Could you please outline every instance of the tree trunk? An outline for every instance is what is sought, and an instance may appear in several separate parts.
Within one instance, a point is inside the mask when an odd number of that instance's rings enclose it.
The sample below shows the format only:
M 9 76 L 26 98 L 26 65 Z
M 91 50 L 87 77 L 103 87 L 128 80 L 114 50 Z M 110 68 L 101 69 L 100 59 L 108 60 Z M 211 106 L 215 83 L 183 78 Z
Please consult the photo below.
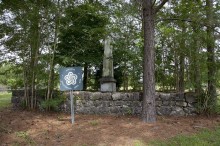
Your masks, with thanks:
M 144 38 L 144 57 L 143 84 L 143 94 L 142 113 L 142 120 L 145 122 L 155 122 L 156 120 L 155 98 L 155 78 L 154 73 L 155 75 L 155 69 L 154 67 L 155 63 L 155 59 L 154 36 L 154 31 L 155 27 L 154 22 L 155 17 L 154 13 L 153 4 L 152 0 L 144 0 L 143 3 L 143 18 Z
M 194 43 L 193 49 L 192 60 L 193 60 L 192 64 L 193 64 L 191 69 L 193 73 L 192 73 L 194 81 L 195 87 L 194 85 L 195 89 L 195 93 L 198 95 L 201 95 L 202 91 L 201 75 L 200 66 L 199 47 L 198 36 L 194 36 L 196 37 L 193 37 L 193 45 Z M 196 34 L 198 34 L 198 30 L 199 31 L 197 27 L 198 26 L 193 26 L 193 32 Z
M 24 92 L 25 106 L 28 107 L 29 105 L 29 98 L 28 91 L 29 93 L 28 86 L 28 78 L 27 69 L 25 65 L 25 61 L 23 64 L 23 80 L 24 88 Z
M 53 88 L 53 83 L 54 67 L 54 61 L 55 51 L 57 47 L 58 38 L 59 26 L 59 13 L 60 5 L 60 1 L 58 0 L 58 8 L 57 13 L 55 17 L 56 17 L 55 22 L 54 38 L 53 50 L 52 51 L 52 56 L 50 60 L 50 69 L 48 79 L 48 86 L 47 95 L 47 99 L 48 101 L 51 97 L 52 92 Z
M 38 58 L 40 46 L 40 18 L 39 9 L 38 7 L 32 11 L 35 11 L 36 16 L 32 23 L 33 23 L 31 29 L 32 38 L 31 39 L 31 58 L 30 67 L 31 73 L 30 71 L 31 79 L 31 109 L 34 109 L 36 106 L 36 78 L 37 70 Z M 41 4 L 37 3 L 37 7 L 38 6 Z
M 184 83 L 185 73 L 185 56 L 186 44 L 184 36 L 185 36 L 186 28 L 185 24 L 182 24 L 182 38 L 180 43 L 180 47 L 181 49 L 179 51 L 179 67 L 178 78 L 179 76 L 178 80 L 179 88 L 177 92 L 180 93 L 184 93 L 185 87 Z
M 185 58 L 183 53 L 181 53 L 179 58 L 180 66 L 179 64 L 180 69 L 179 67 L 179 74 L 178 72 L 179 76 L 178 74 L 179 80 L 178 79 L 179 83 L 178 81 L 179 86 L 178 93 L 184 93 L 184 88 L 185 90 L 184 85 L 184 78 L 185 74 L 184 76 L 185 64 L 184 58 L 185 60 Z
M 209 106 L 214 108 L 216 104 L 217 100 L 216 91 L 216 73 L 215 56 L 215 49 L 214 51 L 215 44 L 214 35 L 213 12 L 213 0 L 206 0 L 206 8 L 207 26 L 207 31 L 206 29 L 207 35 L 207 60 L 208 78 L 208 96 L 210 99 L 210 104 Z
M 83 89 L 84 91 L 87 90 L 87 86 L 88 74 L 88 65 L 86 62 L 84 65 L 84 71 L 83 84 Z
M 175 75 L 174 73 L 175 77 L 175 86 L 176 84 L 175 88 L 176 92 L 178 92 L 180 87 L 179 86 L 179 66 L 178 59 L 177 50 L 174 50 L 174 57 L 175 71 Z

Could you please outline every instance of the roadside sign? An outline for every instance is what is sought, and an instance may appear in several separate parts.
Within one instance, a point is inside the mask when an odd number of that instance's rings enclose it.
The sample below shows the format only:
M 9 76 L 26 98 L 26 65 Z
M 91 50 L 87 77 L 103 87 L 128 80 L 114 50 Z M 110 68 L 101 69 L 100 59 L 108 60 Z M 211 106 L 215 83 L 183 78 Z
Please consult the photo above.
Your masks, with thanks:
M 72 125 L 74 122 L 74 107 L 73 98 L 74 98 L 73 94 L 73 90 L 82 90 L 83 88 L 83 72 L 82 67 L 70 67 L 66 68 L 61 68 L 59 72 L 60 74 L 60 90 L 63 91 L 70 91 L 71 110 L 71 119 Z
M 82 67 L 70 67 L 66 68 L 61 68 L 60 71 L 60 90 L 63 91 L 78 90 L 82 90 L 83 88 L 83 72 Z

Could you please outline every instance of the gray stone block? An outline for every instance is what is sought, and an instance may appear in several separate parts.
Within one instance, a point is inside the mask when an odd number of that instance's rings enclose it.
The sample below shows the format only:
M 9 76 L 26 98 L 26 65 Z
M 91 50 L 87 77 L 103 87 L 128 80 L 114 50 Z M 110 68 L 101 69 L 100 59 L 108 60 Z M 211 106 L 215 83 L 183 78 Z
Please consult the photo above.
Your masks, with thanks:
M 101 92 L 116 92 L 116 83 L 114 82 L 108 82 L 104 83 L 101 83 Z
M 129 98 L 129 94 L 127 93 L 120 93 L 120 99 L 124 101 L 128 101 L 129 100 L 128 96 Z
M 183 109 L 183 108 L 176 106 L 178 107 L 173 107 L 172 109 L 172 113 L 171 111 L 170 115 L 177 116 L 182 116 L 186 115 L 186 114 Z
M 120 107 L 111 107 L 109 108 L 110 112 L 110 113 L 114 114 L 118 114 L 120 110 Z
M 102 93 L 101 95 L 101 99 L 104 100 L 112 100 L 112 93 L 107 93 L 109 92 L 106 93 Z
M 136 101 L 141 101 L 141 94 L 138 92 L 134 92 L 133 95 L 133 100 Z
M 177 101 L 176 104 L 177 106 L 186 107 L 187 105 L 187 103 L 183 101 Z
M 134 93 L 126 93 L 126 94 L 125 98 L 126 97 L 125 101 L 133 101 L 134 99 Z
M 162 105 L 162 101 L 156 101 L 156 106 L 160 106 L 159 107 Z
M 159 98 L 160 96 L 161 100 L 165 101 L 163 100 L 170 100 L 171 98 L 171 97 L 169 93 L 159 93 Z
M 160 115 L 170 115 L 171 111 L 172 111 L 171 107 L 167 106 L 163 106 L 155 108 L 157 109 L 157 114 Z
M 91 92 L 90 94 L 91 94 L 90 96 L 90 100 L 101 100 L 102 97 L 100 92 Z
M 135 101 L 132 103 L 133 107 L 141 107 L 142 106 L 142 102 L 138 101 Z
M 122 106 L 124 102 L 122 101 L 115 101 L 114 104 L 116 106 Z
M 118 93 L 113 93 L 112 95 L 112 99 L 115 100 L 122 100 L 121 93 L 117 92 Z
M 163 106 L 168 106 L 170 103 L 170 101 L 164 101 L 162 102 Z
M 107 107 L 97 107 L 98 113 L 99 114 L 109 114 L 110 113 L 110 109 Z
M 102 104 L 103 107 L 110 107 L 110 101 L 103 101 Z
M 99 107 L 103 105 L 102 104 L 103 102 L 99 100 L 97 100 L 93 102 L 93 104 L 95 107 Z
M 133 108 L 134 112 L 132 112 L 136 115 L 140 115 L 142 110 L 142 107 L 135 107 Z
M 170 101 L 170 106 L 175 106 L 176 105 L 176 101 Z
M 77 99 L 84 100 L 84 96 L 85 92 L 83 91 L 80 92 L 78 91 L 74 92 L 73 91 L 73 95 L 75 99 Z M 69 97 L 69 93 L 67 93 L 68 95 L 67 96 Z
M 84 92 L 83 96 L 84 98 L 84 100 L 89 100 L 91 95 L 91 92 Z
M 89 107 L 94 106 L 94 102 L 92 101 L 89 101 L 85 102 L 84 106 L 87 107 Z
M 187 96 L 186 94 L 186 100 L 188 103 L 192 103 L 196 102 L 196 97 L 191 95 L 192 96 Z
M 76 106 L 81 107 L 83 106 L 83 104 L 82 100 L 76 100 Z
M 179 93 L 179 95 L 178 93 L 174 100 L 177 101 L 185 101 L 184 94 L 183 93 Z

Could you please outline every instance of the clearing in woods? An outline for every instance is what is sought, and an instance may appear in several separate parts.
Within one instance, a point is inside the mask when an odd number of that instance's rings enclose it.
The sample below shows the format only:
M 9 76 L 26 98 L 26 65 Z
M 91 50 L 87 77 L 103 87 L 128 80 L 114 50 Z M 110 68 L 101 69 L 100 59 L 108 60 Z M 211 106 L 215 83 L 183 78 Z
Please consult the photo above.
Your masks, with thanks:
M 49 145 L 82 146 L 101 145 L 99 146 L 107 145 L 118 146 L 122 145 L 129 146 L 133 146 L 146 145 L 153 140 L 165 140 L 180 134 L 189 135 L 207 128 L 211 129 L 219 125 L 220 117 L 209 117 L 211 118 L 197 116 L 193 117 L 157 117 L 157 122 L 153 124 L 147 124 L 142 122 L 138 117 L 132 116 L 112 116 L 90 115 L 75 115 L 75 123 L 72 127 L 70 120 L 70 114 L 58 113 L 44 113 L 27 111 L 15 110 L 9 107 L 0 109 L 0 142 L 2 146 L 19 145 Z
M 71 125 L 70 114 L 60 113 L 45 113 L 33 111 L 18 110 L 14 110 L 10 107 L 11 93 L 0 93 L 0 146 L 6 146 L 17 145 L 21 146 L 26 145 L 37 145 L 48 146 L 52 145 L 79 146 L 89 146 L 93 145 L 98 146 L 138 146 L 147 145 L 153 141 L 164 140 L 172 143 L 167 145 L 174 145 L 176 139 L 169 141 L 169 139 L 177 135 L 192 135 L 204 129 L 215 129 L 215 127 L 219 126 L 220 116 L 212 117 L 195 116 L 189 117 L 171 117 L 157 116 L 157 123 L 151 124 L 144 123 L 136 116 L 125 116 L 91 115 L 76 115 L 74 125 Z M 206 133 L 205 138 L 209 145 L 211 140 L 216 142 L 215 135 L 220 135 L 220 128 L 219 128 L 210 134 Z M 189 140 L 186 137 L 181 138 L 184 142 Z M 194 141 L 197 145 L 200 140 L 195 136 L 197 141 Z M 201 142 L 205 145 L 204 141 Z

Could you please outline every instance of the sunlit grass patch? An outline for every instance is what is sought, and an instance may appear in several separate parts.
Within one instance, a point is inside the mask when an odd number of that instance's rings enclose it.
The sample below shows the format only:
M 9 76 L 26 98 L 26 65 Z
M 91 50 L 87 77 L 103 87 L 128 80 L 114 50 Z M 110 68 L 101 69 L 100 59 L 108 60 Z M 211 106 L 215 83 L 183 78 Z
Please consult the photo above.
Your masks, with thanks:
M 140 140 L 135 140 L 133 143 L 134 146 L 146 146 L 146 144 Z
M 30 136 L 27 132 L 23 131 L 18 131 L 20 132 L 15 132 L 16 137 L 21 138 L 24 140 L 26 140 L 24 141 L 28 144 L 26 145 L 36 145 L 36 143 Z
M 0 94 L 0 108 L 2 108 L 7 107 L 11 105 L 11 98 L 12 94 L 7 92 L 3 92 L 1 93 Z
M 99 123 L 99 121 L 95 120 L 93 120 L 89 122 L 92 126 L 97 126 Z
M 198 146 L 211 146 L 209 145 L 215 146 L 219 146 L 220 144 L 220 127 L 218 127 L 214 130 L 207 130 L 207 129 L 202 131 L 197 134 L 191 135 L 185 136 L 187 135 L 179 135 L 173 138 L 163 141 L 155 141 L 150 144 L 153 146 L 191 146 L 189 145 Z

